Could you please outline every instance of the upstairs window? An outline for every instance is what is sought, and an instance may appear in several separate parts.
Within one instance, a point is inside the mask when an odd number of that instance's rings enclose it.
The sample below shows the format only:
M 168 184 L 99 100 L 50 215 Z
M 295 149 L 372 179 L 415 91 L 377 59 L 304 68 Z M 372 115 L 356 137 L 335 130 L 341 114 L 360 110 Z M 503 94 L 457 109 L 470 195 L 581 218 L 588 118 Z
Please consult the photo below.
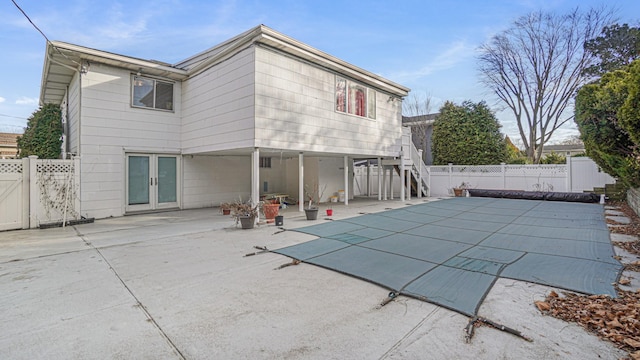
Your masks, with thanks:
M 173 84 L 171 83 L 139 76 L 133 76 L 132 105 L 131 106 L 173 111 Z
M 353 115 L 375 119 L 376 115 L 376 100 L 375 91 L 357 83 L 346 80 L 342 78 L 336 78 L 335 97 L 335 111 L 348 113 Z

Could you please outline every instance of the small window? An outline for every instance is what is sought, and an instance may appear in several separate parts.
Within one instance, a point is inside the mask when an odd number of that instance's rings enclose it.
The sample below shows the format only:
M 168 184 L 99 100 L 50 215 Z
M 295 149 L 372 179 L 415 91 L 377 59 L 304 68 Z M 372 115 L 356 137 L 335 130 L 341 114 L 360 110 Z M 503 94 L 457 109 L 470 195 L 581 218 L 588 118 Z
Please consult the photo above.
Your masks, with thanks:
M 260 168 L 271 168 L 271 157 L 260 157 L 259 162 L 260 160 Z
M 173 84 L 171 83 L 143 77 L 139 76 L 133 76 L 133 89 L 132 106 L 150 108 L 164 110 L 173 110 Z

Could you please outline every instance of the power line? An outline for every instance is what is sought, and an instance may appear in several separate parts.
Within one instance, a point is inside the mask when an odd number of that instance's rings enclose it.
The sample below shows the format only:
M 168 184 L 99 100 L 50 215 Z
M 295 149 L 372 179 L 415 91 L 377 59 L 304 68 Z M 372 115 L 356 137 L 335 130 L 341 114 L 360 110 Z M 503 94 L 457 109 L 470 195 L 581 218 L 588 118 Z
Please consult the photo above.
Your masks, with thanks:
M 54 49 L 61 55 L 68 60 L 76 64 L 77 65 L 82 66 L 78 62 L 72 59 L 71 59 L 60 50 L 57 46 L 53 45 L 53 44 L 41 29 L 35 24 L 21 7 L 17 4 L 15 0 L 12 0 L 12 2 L 17 8 L 25 17 L 32 25 L 45 39 L 47 43 L 47 44 L 51 44 Z
M 51 43 L 51 42 L 41 29 L 35 24 L 21 7 L 17 4 L 15 0 L 12 0 L 13 3 L 33 26 L 42 36 L 46 39 L 47 43 Z
M 0 116 L 5 117 L 13 118 L 23 120 L 28 120 L 28 118 L 20 117 L 4 114 L 0 114 Z

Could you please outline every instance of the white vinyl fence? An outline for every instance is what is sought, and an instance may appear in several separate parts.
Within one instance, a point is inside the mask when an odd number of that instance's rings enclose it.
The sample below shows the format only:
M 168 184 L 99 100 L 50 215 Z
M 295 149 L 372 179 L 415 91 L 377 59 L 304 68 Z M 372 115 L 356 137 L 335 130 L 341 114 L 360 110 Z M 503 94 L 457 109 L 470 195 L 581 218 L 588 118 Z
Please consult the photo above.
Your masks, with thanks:
M 41 160 L 34 156 L 17 160 L 6 159 L 0 160 L 0 230 L 36 228 L 43 224 L 62 222 L 79 219 L 79 170 L 79 158 L 72 160 Z
M 469 184 L 471 188 L 486 189 L 563 192 L 580 192 L 593 190 L 593 188 L 615 183 L 615 179 L 600 170 L 593 160 L 587 157 L 567 157 L 567 163 L 558 165 L 508 165 L 504 164 L 480 166 L 451 165 L 439 166 L 427 166 L 427 174 L 422 175 L 428 179 L 429 187 L 429 195 L 433 197 L 452 196 L 451 189 L 458 186 L 463 182 Z M 378 184 L 377 176 L 378 170 L 376 166 L 372 166 L 369 170 L 365 166 L 354 169 L 354 195 L 358 196 L 371 195 L 377 195 Z M 395 194 L 399 194 L 400 188 L 400 179 L 398 174 L 394 172 L 393 186 Z M 367 189 L 367 170 L 369 174 L 369 185 Z

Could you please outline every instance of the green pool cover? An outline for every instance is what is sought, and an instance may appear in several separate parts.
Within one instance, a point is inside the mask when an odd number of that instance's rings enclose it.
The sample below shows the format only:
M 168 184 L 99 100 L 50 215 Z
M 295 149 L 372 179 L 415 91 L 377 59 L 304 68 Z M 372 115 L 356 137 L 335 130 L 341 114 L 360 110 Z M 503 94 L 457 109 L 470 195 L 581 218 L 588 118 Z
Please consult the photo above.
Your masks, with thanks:
M 615 260 L 602 205 L 548 201 L 481 198 L 471 197 L 443 200 L 295 229 L 300 232 L 318 236 L 318 239 L 273 251 L 292 258 L 367 280 L 401 294 L 437 304 L 470 316 L 476 315 L 480 304 L 498 277 L 527 281 L 588 294 L 604 294 L 616 297 L 616 292 L 612 284 L 616 282 L 622 269 L 621 263 Z

